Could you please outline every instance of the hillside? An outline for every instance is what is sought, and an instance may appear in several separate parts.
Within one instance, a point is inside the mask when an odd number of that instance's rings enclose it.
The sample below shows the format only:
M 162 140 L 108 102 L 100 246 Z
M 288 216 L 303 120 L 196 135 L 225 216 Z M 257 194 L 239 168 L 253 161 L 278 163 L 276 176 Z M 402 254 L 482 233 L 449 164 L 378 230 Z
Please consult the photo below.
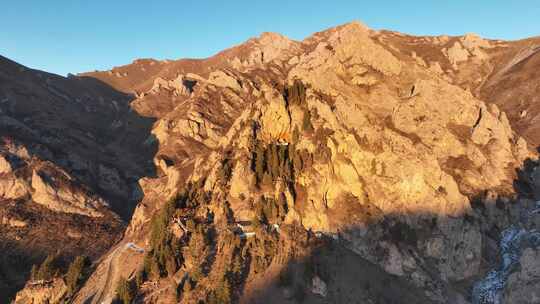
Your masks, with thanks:
M 153 120 L 138 115 L 129 110 L 130 97 L 93 78 L 66 78 L 27 68 L 0 56 L 0 202 L 0 244 L 3 254 L 0 264 L 0 289 L 5 298 L 24 285 L 32 265 L 44 259 L 47 254 L 54 254 L 59 250 L 61 256 L 69 260 L 75 255 L 83 253 L 93 258 L 99 258 L 120 236 L 142 194 L 136 181 L 144 176 L 151 176 L 155 173 L 151 163 L 154 147 L 145 143 Z

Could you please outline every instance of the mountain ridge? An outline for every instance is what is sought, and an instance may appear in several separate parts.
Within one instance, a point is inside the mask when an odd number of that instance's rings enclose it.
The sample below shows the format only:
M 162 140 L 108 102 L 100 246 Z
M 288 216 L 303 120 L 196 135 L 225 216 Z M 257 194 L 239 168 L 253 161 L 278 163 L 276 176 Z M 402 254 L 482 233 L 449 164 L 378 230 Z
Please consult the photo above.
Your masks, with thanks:
M 350 302 L 352 298 L 369 303 L 391 303 L 409 297 L 423 303 L 467 303 L 484 295 L 471 294 L 473 285 L 496 259 L 498 232 L 513 224 L 536 228 L 534 220 L 523 221 L 519 214 L 531 208 L 539 198 L 540 178 L 534 148 L 540 141 L 534 122 L 540 115 L 533 88 L 537 55 L 529 39 L 512 42 L 484 39 L 475 35 L 420 37 L 385 31 L 374 31 L 359 23 L 350 23 L 311 35 L 302 41 L 292 41 L 280 35 L 265 34 L 206 59 L 169 61 L 140 60 L 108 71 L 75 75 L 72 80 L 91 77 L 129 96 L 126 111 L 155 120 L 134 142 L 154 146 L 143 159 L 155 166 L 155 173 L 136 177 L 142 196 L 120 242 L 92 266 L 88 279 L 74 295 L 62 295 L 75 303 L 96 303 L 114 299 L 115 291 L 110 287 L 125 278 L 137 283 L 136 301 L 144 303 L 254 302 Z M 515 269 L 503 294 L 494 293 L 510 302 L 534 291 L 534 285 Z M 337 263 L 339 255 L 347 256 L 352 268 L 362 269 L 384 282 L 364 280 L 362 288 L 354 285 L 354 274 Z M 49 290 L 27 287 L 17 295 L 17 304 L 52 297 Z M 539 248 L 532 242 L 521 262 L 529 263 Z M 520 90 L 502 86 L 508 79 Z M 527 104 L 516 103 L 511 96 L 520 96 Z M 142 270 L 142 283 L 134 276 Z M 143 254 L 132 248 L 143 248 Z

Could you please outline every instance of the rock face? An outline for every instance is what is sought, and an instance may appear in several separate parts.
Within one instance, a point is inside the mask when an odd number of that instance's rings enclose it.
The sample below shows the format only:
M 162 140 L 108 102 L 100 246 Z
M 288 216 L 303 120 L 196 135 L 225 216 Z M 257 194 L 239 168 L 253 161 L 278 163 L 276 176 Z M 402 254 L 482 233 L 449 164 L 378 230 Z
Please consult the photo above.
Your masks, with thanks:
M 466 303 L 474 298 L 473 287 L 499 259 L 500 232 L 510 227 L 535 228 L 522 216 L 540 196 L 540 176 L 533 145 L 540 139 L 529 127 L 516 121 L 505 90 L 496 87 L 505 79 L 514 77 L 535 58 L 535 51 L 515 54 L 526 42 L 487 41 L 473 34 L 460 37 L 415 37 L 387 31 L 374 31 L 356 22 L 317 33 L 302 41 L 293 41 L 277 34 L 266 34 L 204 60 L 182 60 L 166 62 L 143 60 L 106 72 L 88 73 L 75 78 L 93 77 L 121 91 L 135 93 L 136 99 L 129 104 L 111 102 L 111 107 L 122 114 L 109 121 L 110 130 L 122 130 L 130 139 L 108 138 L 102 155 L 121 155 L 123 144 L 141 143 L 142 157 L 130 154 L 115 166 L 114 157 L 95 163 L 79 151 L 69 153 L 70 170 L 59 171 L 81 183 L 47 179 L 35 162 L 25 176 L 13 174 L 15 168 L 0 159 L 1 174 L 14 176 L 0 191 L 6 193 L 18 179 L 22 190 L 11 190 L 12 196 L 26 196 L 48 208 L 98 220 L 122 197 L 141 197 L 121 242 L 144 247 L 144 254 L 118 246 L 110 250 L 72 300 L 76 303 L 98 303 L 115 297 L 113 286 L 123 277 L 134 281 L 134 274 L 144 268 L 146 281 L 139 285 L 136 301 L 143 303 L 228 303 L 284 303 L 288 301 L 315 303 Z M 530 247 L 519 257 L 521 266 L 505 274 L 504 297 L 510 302 L 535 303 L 535 247 Z M 156 117 L 148 134 L 135 136 L 144 126 L 130 130 L 128 126 L 137 118 L 121 116 L 129 106 L 131 115 Z M 31 134 L 19 120 L 4 123 Z M 89 130 L 88 143 L 97 142 Z M 81 197 L 82 189 L 95 192 Z M 143 174 L 154 165 L 154 174 Z M 527 119 L 536 115 L 528 109 Z

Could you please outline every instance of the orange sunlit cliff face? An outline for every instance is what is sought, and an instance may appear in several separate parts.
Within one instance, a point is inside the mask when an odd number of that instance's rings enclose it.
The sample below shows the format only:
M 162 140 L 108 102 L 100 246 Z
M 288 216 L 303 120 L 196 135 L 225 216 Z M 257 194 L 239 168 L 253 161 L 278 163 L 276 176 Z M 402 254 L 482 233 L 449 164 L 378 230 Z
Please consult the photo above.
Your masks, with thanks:
M 357 21 L 320 32 L 298 42 L 269 32 L 206 59 L 169 61 L 141 60 L 108 71 L 88 73 L 63 79 L 21 67 L 4 85 L 8 100 L 2 105 L 2 135 L 18 143 L 1 147 L 0 194 L 8 203 L 0 207 L 9 226 L 6 238 L 33 250 L 27 236 L 42 229 L 32 223 L 36 208 L 48 209 L 43 224 L 76 212 L 92 229 L 74 225 L 78 245 L 69 240 L 53 274 L 41 273 L 41 262 L 23 289 L 16 294 L 15 303 L 61 300 L 71 303 L 108 303 L 113 300 L 142 303 L 495 303 L 491 299 L 503 299 L 507 303 L 528 303 L 540 286 L 529 273 L 540 255 L 535 232 L 538 222 L 534 215 L 540 195 L 540 175 L 535 147 L 540 144 L 536 121 L 540 114 L 534 91 L 520 81 L 524 76 L 529 84 L 538 79 L 538 39 L 515 41 L 487 40 L 475 35 L 418 37 L 395 32 L 371 30 Z M 118 213 L 128 220 L 123 235 L 107 252 L 96 250 L 92 263 L 80 268 L 81 278 L 72 283 L 69 264 L 81 251 L 79 246 L 92 246 L 94 232 L 109 216 L 122 225 Z M 54 97 L 57 111 L 76 99 L 72 110 L 39 115 L 29 109 L 33 97 L 22 97 L 17 83 L 27 84 L 29 91 Z M 498 286 L 484 276 L 500 260 L 509 261 L 496 276 Z M 79 129 L 62 136 L 62 118 L 70 116 Z M 52 239 L 64 240 L 63 232 L 56 227 Z M 20 208 L 25 216 L 11 217 L 13 208 Z M 116 227 L 100 230 L 117 237 Z M 21 278 L 5 276 L 22 287 Z M 53 253 L 55 248 L 44 246 L 42 253 Z M 20 165 L 8 166 L 16 156 Z M 134 209 L 120 207 L 127 200 Z M 29 272 L 30 261 L 20 267 Z M 48 105 L 33 104 L 44 111 Z M 508 227 L 521 227 L 518 233 Z

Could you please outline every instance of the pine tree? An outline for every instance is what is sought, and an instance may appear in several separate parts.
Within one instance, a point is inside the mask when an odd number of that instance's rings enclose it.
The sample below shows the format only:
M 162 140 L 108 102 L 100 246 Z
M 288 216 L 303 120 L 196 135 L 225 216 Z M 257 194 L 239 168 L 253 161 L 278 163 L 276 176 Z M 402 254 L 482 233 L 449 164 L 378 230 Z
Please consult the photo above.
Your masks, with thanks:
M 34 264 L 31 269 L 31 273 L 30 276 L 31 280 L 37 280 L 38 273 L 38 269 L 37 265 Z
M 305 103 L 306 97 L 306 89 L 304 85 L 300 80 L 296 79 L 293 84 L 293 85 L 287 88 L 285 96 L 286 102 L 287 100 L 289 104 L 301 104 Z
M 84 277 L 84 271 L 88 264 L 88 259 L 84 256 L 77 256 L 73 262 L 69 266 L 66 276 L 66 282 L 68 289 L 69 294 L 73 294 L 79 286 L 82 281 Z
M 280 165 L 278 153 L 277 149 L 277 145 L 270 145 L 267 150 L 267 155 L 269 170 L 268 170 L 273 179 L 277 178 L 280 174 Z
M 304 131 L 311 132 L 313 131 L 313 126 L 311 122 L 311 115 L 310 111 L 306 109 L 304 112 L 303 119 L 303 127 Z
M 211 304 L 226 304 L 231 303 L 231 287 L 229 282 L 226 276 L 224 276 L 217 289 L 209 295 L 208 299 L 208 303 Z
M 135 282 L 138 290 L 140 288 L 146 279 L 146 274 L 144 269 L 141 269 L 136 273 Z
M 41 264 L 37 273 L 37 280 L 49 280 L 56 276 L 58 271 L 57 272 L 56 257 L 55 255 L 48 255 L 42 264 Z
M 243 268 L 242 261 L 240 254 L 236 254 L 233 258 L 232 269 L 235 274 L 241 274 Z
M 258 142 L 257 143 L 255 147 L 254 160 L 254 168 L 256 175 L 257 179 L 257 183 L 259 183 L 262 181 L 265 169 L 265 152 L 262 143 Z

